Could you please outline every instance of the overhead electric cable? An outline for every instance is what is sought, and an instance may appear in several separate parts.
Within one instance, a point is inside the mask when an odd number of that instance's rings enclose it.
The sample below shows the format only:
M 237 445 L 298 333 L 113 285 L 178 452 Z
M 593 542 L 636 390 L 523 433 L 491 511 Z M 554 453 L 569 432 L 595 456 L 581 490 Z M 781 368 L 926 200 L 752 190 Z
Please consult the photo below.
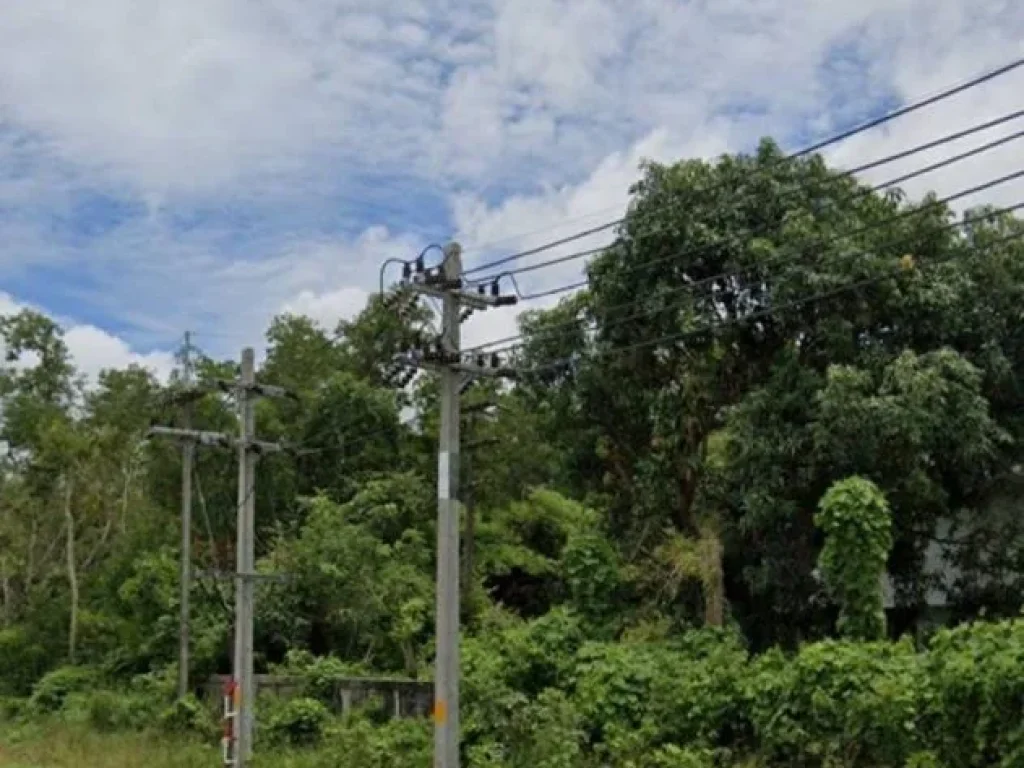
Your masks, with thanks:
M 1024 56 L 992 70 L 988 71 L 959 84 L 947 87 L 929 96 L 920 99 L 838 133 L 797 151 L 790 153 L 779 159 L 778 163 L 800 158 L 834 145 L 859 134 L 940 102 L 1014 71 L 1024 65 Z M 543 245 L 520 251 L 494 261 L 464 270 L 462 275 L 468 275 L 505 265 L 521 258 L 543 252 L 612 228 L 623 222 L 624 218 L 620 218 L 550 242 Z

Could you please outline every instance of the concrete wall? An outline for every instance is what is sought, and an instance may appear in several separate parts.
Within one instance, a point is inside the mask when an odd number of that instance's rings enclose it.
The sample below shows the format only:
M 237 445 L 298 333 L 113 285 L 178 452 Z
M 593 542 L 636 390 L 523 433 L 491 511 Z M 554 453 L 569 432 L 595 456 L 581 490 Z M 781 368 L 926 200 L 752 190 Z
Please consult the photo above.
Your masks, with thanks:
M 390 717 L 425 717 L 430 715 L 433 707 L 433 682 L 426 681 L 362 678 L 345 678 L 337 681 L 331 707 L 338 713 L 347 714 L 355 707 L 376 705 Z M 286 698 L 301 695 L 305 682 L 302 678 L 276 675 L 254 675 L 258 694 L 262 692 Z M 229 678 L 225 675 L 217 675 L 210 678 L 201 688 L 206 700 L 218 700 Z

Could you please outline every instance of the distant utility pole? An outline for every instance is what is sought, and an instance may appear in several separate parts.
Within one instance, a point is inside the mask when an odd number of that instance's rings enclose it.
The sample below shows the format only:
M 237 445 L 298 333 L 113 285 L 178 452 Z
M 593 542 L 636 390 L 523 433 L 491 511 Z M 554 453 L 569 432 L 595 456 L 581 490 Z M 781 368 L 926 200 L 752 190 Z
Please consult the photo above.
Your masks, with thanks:
M 237 566 L 233 577 L 236 584 L 234 661 L 232 699 L 238 705 L 225 714 L 232 725 L 224 743 L 224 765 L 245 768 L 252 756 L 255 694 L 253 665 L 254 586 L 258 577 L 255 571 L 255 478 L 256 460 L 259 455 L 284 450 L 279 444 L 255 440 L 254 400 L 260 396 L 296 398 L 284 388 L 258 384 L 255 379 L 255 353 L 250 347 L 242 351 L 240 378 L 235 381 L 215 381 L 217 390 L 234 392 L 239 411 L 240 433 L 237 439 L 218 432 L 160 427 L 151 428 L 150 435 L 178 438 L 186 443 L 237 448 L 239 459 L 239 478 L 237 516 Z M 190 390 L 200 396 L 211 390 L 204 388 Z M 191 565 L 187 577 L 191 580 Z
M 470 313 L 461 311 L 513 305 L 516 298 L 501 296 L 497 280 L 492 282 L 490 293 L 482 283 L 476 291 L 464 290 L 460 245 L 453 243 L 444 249 L 444 260 L 440 270 L 427 270 L 421 259 L 416 260 L 415 276 L 407 266 L 405 287 L 417 294 L 432 296 L 443 300 L 441 336 L 434 345 L 400 361 L 404 364 L 430 368 L 439 372 L 441 388 L 441 418 L 438 461 L 437 584 L 436 626 L 437 638 L 435 685 L 435 768 L 459 768 L 459 536 L 460 394 L 464 376 L 493 376 L 508 375 L 493 357 L 490 367 L 482 356 L 476 362 L 463 360 L 460 343 L 460 323 Z
M 178 697 L 182 700 L 189 692 L 190 653 L 190 604 L 191 582 L 191 528 L 192 506 L 192 483 L 194 456 L 194 441 L 187 440 L 182 442 L 181 536 L 180 572 L 179 650 Z M 187 330 L 184 337 L 183 364 L 183 380 L 186 390 L 192 387 L 191 333 Z M 192 405 L 189 401 L 184 405 L 183 426 L 186 430 L 192 428 Z
M 205 395 L 205 390 L 193 388 L 192 382 L 191 333 L 187 330 L 184 335 L 183 358 L 183 388 L 169 397 L 171 404 L 183 406 L 182 429 L 170 434 L 158 427 L 151 429 L 148 436 L 169 436 L 181 440 L 182 451 L 180 547 L 179 606 L 179 660 L 177 694 L 182 699 L 189 693 L 190 644 L 191 548 L 192 486 L 195 441 L 191 436 L 192 403 Z

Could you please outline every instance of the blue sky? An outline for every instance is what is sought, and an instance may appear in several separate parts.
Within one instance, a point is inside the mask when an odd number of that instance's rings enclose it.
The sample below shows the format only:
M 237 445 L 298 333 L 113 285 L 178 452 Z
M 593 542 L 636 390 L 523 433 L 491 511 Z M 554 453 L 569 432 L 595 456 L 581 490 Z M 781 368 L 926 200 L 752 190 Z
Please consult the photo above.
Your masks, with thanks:
M 463 243 L 470 262 L 533 245 L 618 215 L 641 157 L 669 160 L 749 147 L 760 135 L 771 134 L 790 147 L 1024 54 L 1024 6 L 1012 0 L 471 0 L 81 0 L 8 3 L 0 13 L 0 297 L 0 312 L 33 305 L 63 322 L 76 358 L 86 372 L 137 360 L 166 373 L 170 351 L 188 328 L 215 354 L 232 354 L 244 343 L 259 345 L 268 320 L 279 311 L 306 312 L 328 324 L 358 311 L 384 257 L 412 255 L 428 242 L 451 236 Z M 870 158 L 1021 107 L 1024 75 L 1016 74 L 951 103 L 850 142 L 832 153 L 838 164 Z M 1008 170 L 1024 153 L 1014 145 L 909 189 L 952 191 Z M 505 334 L 515 325 L 513 311 L 484 315 L 466 332 L 472 341 Z M 573 280 L 579 264 L 535 276 L 536 288 Z M 985 199 L 1017 203 L 1024 188 L 1010 185 Z

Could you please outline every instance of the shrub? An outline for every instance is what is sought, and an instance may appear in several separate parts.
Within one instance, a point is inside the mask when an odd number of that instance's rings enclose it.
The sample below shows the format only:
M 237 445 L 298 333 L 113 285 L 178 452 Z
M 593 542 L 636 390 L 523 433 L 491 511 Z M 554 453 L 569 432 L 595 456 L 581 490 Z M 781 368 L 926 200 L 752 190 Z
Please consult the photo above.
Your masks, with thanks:
M 651 684 L 660 671 L 668 666 L 667 653 L 664 648 L 653 646 L 629 646 L 614 644 L 588 644 L 580 650 L 575 689 L 575 697 L 589 742 L 595 744 L 603 742 L 608 731 L 613 728 L 638 729 L 647 713 Z
M 643 764 L 643 768 L 714 768 L 715 763 L 713 754 L 710 750 L 704 749 L 682 748 L 675 745 L 668 745 L 653 753 Z
M 34 686 L 30 702 L 31 708 L 37 712 L 58 712 L 63 706 L 68 694 L 91 690 L 99 684 L 100 676 L 94 668 L 87 667 L 65 666 L 54 670 L 43 676 Z
M 306 697 L 315 699 L 331 707 L 335 707 L 340 703 L 336 700 L 338 684 L 343 679 L 358 676 L 366 671 L 354 665 L 344 662 L 334 656 L 318 657 L 308 652 L 301 651 L 289 651 L 285 663 L 278 668 L 278 672 L 302 678 L 303 682 L 302 694 Z
M 18 720 L 28 711 L 27 700 L 16 697 L 0 696 L 0 722 L 13 722 Z
M 267 735 L 270 742 L 297 745 L 309 745 L 317 743 L 322 739 L 330 714 L 325 705 L 317 699 L 307 698 L 297 698 L 282 703 L 271 713 L 267 721 Z
M 171 705 L 162 710 L 158 718 L 158 725 L 164 732 L 181 734 L 192 733 L 197 734 L 207 739 L 217 738 L 218 728 L 211 711 L 193 696 L 189 695 L 184 698 L 174 701 Z
M 490 643 L 491 651 L 498 650 L 506 661 L 505 669 L 509 686 L 531 697 L 535 697 L 550 687 L 564 687 L 568 684 L 575 662 L 574 655 L 583 644 L 585 636 L 578 616 L 563 608 L 557 608 L 542 616 L 522 625 L 507 629 Z
M 744 687 L 750 672 L 747 653 L 736 635 L 724 630 L 703 630 L 688 633 L 674 643 L 672 652 L 665 655 L 664 664 L 651 681 L 647 716 L 657 744 L 669 742 L 710 748 L 745 743 L 751 736 L 751 728 L 743 699 Z
M 860 766 L 875 768 L 901 768 L 910 755 L 923 747 L 920 723 L 930 696 L 921 658 L 909 644 L 828 642 L 805 646 L 793 660 L 775 651 L 757 660 L 747 681 L 750 712 L 760 752 L 770 760 L 795 768 L 839 765 L 849 768 Z
M 105 733 L 132 730 L 142 730 L 153 724 L 155 713 L 155 702 L 147 697 L 122 691 L 100 689 L 100 690 L 74 692 L 67 694 L 62 711 L 66 719 L 70 722 L 86 725 L 92 730 Z
M 393 720 L 379 727 L 375 727 L 365 720 L 356 719 L 328 729 L 327 741 L 317 754 L 323 756 L 316 764 L 328 768 L 343 765 L 359 766 L 359 768 L 421 768 L 432 764 L 432 753 L 433 743 L 431 726 L 427 721 Z
M 33 685 L 44 672 L 46 664 L 46 651 L 41 645 L 33 641 L 27 632 L 21 627 L 12 627 L 0 630 L 0 693 L 20 696 L 29 695 Z
M 176 665 L 131 677 L 128 687 L 131 692 L 152 697 L 163 702 L 172 701 L 176 695 L 177 683 L 177 675 Z
M 927 671 L 935 693 L 929 721 L 929 741 L 943 763 L 951 768 L 974 768 L 978 766 L 1016 766 L 1024 763 L 1024 620 L 981 623 L 940 632 L 933 638 L 926 659 Z
M 933 751 L 923 751 L 917 752 L 909 756 L 905 764 L 904 768 L 944 768 Z
M 744 699 L 749 671 L 746 652 L 736 635 L 722 629 L 686 633 L 669 644 L 609 645 L 589 645 L 581 653 L 574 695 L 590 745 L 616 765 L 648 766 L 658 749 L 679 743 L 701 749 L 749 743 L 751 729 Z M 666 753 L 665 760 L 676 759 L 671 748 Z

